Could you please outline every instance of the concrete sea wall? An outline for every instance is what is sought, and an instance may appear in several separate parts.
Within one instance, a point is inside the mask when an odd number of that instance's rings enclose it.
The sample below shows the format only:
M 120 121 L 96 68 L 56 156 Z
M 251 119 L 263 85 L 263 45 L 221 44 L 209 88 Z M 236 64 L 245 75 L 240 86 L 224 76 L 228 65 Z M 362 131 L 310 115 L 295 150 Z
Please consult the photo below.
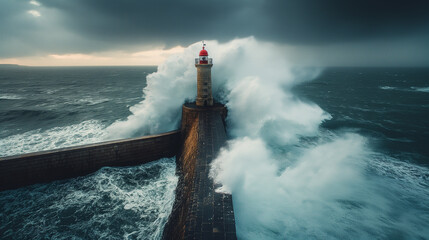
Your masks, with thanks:
M 27 154 L 0 158 L 0 190 L 12 189 L 32 184 L 47 182 L 55 180 L 81 176 L 94 172 L 105 166 L 128 166 L 141 164 L 167 157 L 174 157 L 177 153 L 180 141 L 180 131 L 175 131 L 162 134 L 121 140 L 120 140 L 53 150 Z

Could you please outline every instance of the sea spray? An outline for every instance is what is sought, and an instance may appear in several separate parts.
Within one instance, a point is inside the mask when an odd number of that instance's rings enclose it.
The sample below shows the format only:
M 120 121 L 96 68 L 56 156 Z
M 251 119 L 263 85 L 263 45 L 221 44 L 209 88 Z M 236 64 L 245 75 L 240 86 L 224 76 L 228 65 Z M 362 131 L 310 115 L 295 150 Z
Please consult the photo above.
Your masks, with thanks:
M 364 141 L 362 137 L 353 134 L 344 136 L 332 142 L 321 144 L 309 149 L 301 149 L 301 153 L 297 159 L 288 159 L 273 152 L 261 138 L 251 139 L 247 137 L 231 140 L 227 148 L 223 149 L 212 165 L 211 174 L 215 181 L 224 185 L 217 191 L 229 192 L 233 194 L 234 205 L 238 235 L 241 239 L 283 239 L 288 236 L 296 239 L 321 238 L 347 238 L 349 225 L 356 225 L 356 223 L 350 224 L 356 214 L 353 205 L 361 205 L 366 204 L 366 191 L 363 187 L 365 183 L 361 159 L 363 155 Z M 282 170 L 283 161 L 293 161 L 289 166 Z M 359 236 L 365 236 L 364 232 L 359 232 Z M 366 216 L 368 224 L 371 217 Z M 336 229 L 331 228 L 335 224 Z
M 320 71 L 316 69 L 300 71 L 289 68 L 286 59 L 277 57 L 281 47 L 271 44 L 258 42 L 255 38 L 250 37 L 221 44 L 216 41 L 207 41 L 207 49 L 213 58 L 214 63 L 212 71 L 213 91 L 215 99 L 219 102 L 227 103 L 231 92 L 240 87 L 245 93 L 254 78 L 260 86 L 267 84 L 266 95 L 271 95 L 272 99 L 249 95 L 247 101 L 253 97 L 260 100 L 258 106 L 267 106 L 268 102 L 274 104 L 281 99 L 283 95 L 278 97 L 268 92 L 276 88 L 281 88 L 296 84 L 301 81 L 309 80 L 316 76 Z M 143 90 L 144 100 L 129 109 L 133 113 L 124 120 L 119 120 L 107 128 L 108 138 L 113 139 L 159 133 L 177 129 L 180 121 L 181 113 L 181 105 L 186 101 L 194 101 L 196 96 L 196 70 L 194 64 L 194 59 L 201 48 L 201 43 L 195 43 L 184 49 L 182 53 L 171 56 L 164 63 L 159 66 L 157 71 L 147 76 L 147 85 Z

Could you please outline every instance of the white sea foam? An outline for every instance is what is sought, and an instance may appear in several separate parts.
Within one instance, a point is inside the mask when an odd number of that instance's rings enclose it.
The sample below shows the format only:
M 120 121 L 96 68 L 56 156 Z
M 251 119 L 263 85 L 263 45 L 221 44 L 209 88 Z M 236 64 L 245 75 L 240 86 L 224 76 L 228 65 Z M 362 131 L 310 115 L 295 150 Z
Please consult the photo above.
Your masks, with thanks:
M 165 224 L 171 211 L 174 200 L 174 194 L 178 179 L 175 175 L 175 164 L 174 159 L 164 159 L 141 166 L 122 168 L 104 168 L 93 174 L 83 177 L 40 185 L 35 185 L 15 190 L 0 193 L 0 216 L 2 237 L 9 239 L 143 239 L 160 239 Z
M 84 97 L 84 98 L 77 100 L 76 103 L 88 105 L 90 106 L 95 105 L 102 103 L 108 102 L 110 100 L 107 98 L 96 98 L 88 97 Z
M 76 145 L 80 145 L 98 142 L 104 140 L 105 130 L 104 132 L 105 126 L 96 120 L 89 120 L 77 124 L 61 127 L 56 127 L 46 130 L 38 129 L 19 134 L 12 135 L 6 138 L 0 139 L 0 156 L 8 156 L 13 155 L 33 152 L 53 149 L 72 146 Z
M 386 86 L 380 86 L 379 88 L 383 90 L 393 90 L 398 89 L 396 87 Z
M 383 90 L 393 90 L 408 91 L 412 91 L 425 92 L 429 92 L 429 87 L 411 87 L 411 89 L 409 88 L 400 88 L 388 86 L 380 86 L 379 88 Z
M 414 91 L 425 92 L 429 92 L 429 87 L 412 87 L 412 89 L 416 90 Z
M 353 217 L 358 210 L 354 209 L 345 209 L 345 204 L 352 204 L 359 205 L 366 204 L 366 197 L 361 162 L 364 140 L 356 135 L 347 135 L 331 142 L 319 145 L 305 150 L 295 159 L 287 159 L 273 153 L 264 141 L 259 138 L 255 139 L 245 138 L 231 141 L 228 149 L 224 149 L 212 166 L 211 174 L 217 182 L 223 183 L 223 191 L 227 191 L 233 194 L 238 236 L 243 239 L 283 239 L 288 237 L 294 239 L 307 239 L 311 238 L 320 239 L 336 238 L 343 239 L 348 237 L 347 229 L 352 226 L 356 228 Z M 371 225 L 376 216 L 367 215 L 367 227 Z M 361 237 L 368 236 L 361 228 L 354 229 Z M 282 171 L 283 162 L 287 162 L 287 167 Z
M 0 100 L 16 100 L 23 99 L 23 97 L 16 94 L 0 94 Z

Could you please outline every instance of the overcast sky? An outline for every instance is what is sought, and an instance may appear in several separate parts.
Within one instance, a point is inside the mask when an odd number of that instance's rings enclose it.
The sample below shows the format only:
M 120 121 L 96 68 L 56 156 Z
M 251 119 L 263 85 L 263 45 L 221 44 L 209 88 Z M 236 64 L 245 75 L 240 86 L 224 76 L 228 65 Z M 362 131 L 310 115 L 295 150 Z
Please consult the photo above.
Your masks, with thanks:
M 0 63 L 17 63 L 33 65 L 99 65 L 132 65 L 159 64 L 167 55 L 180 51 L 182 47 L 204 39 L 226 41 L 241 37 L 254 36 L 257 40 L 271 42 L 285 47 L 285 54 L 296 56 L 297 64 L 345 65 L 429 65 L 429 0 L 236 0 L 107 0 L 0 0 Z

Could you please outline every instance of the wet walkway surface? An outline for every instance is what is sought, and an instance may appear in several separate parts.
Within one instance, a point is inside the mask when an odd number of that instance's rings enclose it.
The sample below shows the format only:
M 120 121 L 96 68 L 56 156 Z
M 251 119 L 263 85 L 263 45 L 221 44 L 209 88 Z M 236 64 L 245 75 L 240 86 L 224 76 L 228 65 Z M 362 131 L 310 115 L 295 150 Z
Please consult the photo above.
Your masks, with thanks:
M 211 163 L 217 155 L 221 147 L 225 146 L 227 138 L 224 125 L 221 117 L 218 112 L 208 111 L 199 112 L 198 141 L 194 188 L 192 190 L 192 200 L 189 211 L 189 217 L 186 222 L 185 239 L 236 239 L 234 214 L 232 200 L 232 195 L 220 193 L 215 192 L 216 187 L 209 175 Z

